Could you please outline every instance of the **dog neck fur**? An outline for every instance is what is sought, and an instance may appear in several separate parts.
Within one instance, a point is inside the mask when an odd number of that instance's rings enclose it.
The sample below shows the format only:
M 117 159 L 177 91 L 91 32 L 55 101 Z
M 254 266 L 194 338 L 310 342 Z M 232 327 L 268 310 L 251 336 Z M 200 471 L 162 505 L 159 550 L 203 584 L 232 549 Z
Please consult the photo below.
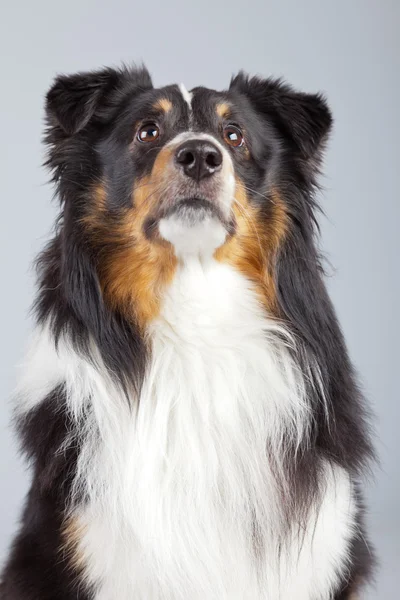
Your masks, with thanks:
M 57 351 L 47 327 L 38 333 L 27 376 L 20 391 L 20 413 L 34 408 L 50 385 L 63 380 L 66 389 L 68 408 L 82 443 L 69 513 L 83 533 L 78 548 L 87 581 L 97 586 L 96 600 L 106 600 L 110 598 L 148 600 L 231 600 L 277 598 L 284 600 L 328 597 L 347 561 L 347 545 L 352 534 L 354 506 L 349 478 L 340 468 L 323 467 L 324 493 L 309 512 L 301 541 L 290 531 L 285 545 L 287 526 L 282 508 L 282 490 L 265 454 L 268 446 L 279 474 L 288 440 L 297 448 L 308 437 L 311 417 L 304 380 L 296 364 L 293 339 L 284 327 L 264 314 L 248 281 L 231 268 L 212 261 L 190 260 L 181 265 L 165 298 L 162 313 L 150 326 L 148 333 L 152 348 L 151 359 L 140 398 L 131 398 L 131 408 L 122 390 L 109 378 L 95 347 L 88 360 L 76 353 L 66 337 L 60 340 Z M 83 491 L 87 500 L 83 507 L 77 500 Z

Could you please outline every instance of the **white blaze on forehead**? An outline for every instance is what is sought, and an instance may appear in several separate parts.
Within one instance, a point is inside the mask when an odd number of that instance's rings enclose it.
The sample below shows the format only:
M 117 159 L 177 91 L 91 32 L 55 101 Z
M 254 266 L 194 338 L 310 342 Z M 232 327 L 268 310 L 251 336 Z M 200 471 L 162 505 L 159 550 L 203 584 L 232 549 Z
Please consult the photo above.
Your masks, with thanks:
M 184 99 L 187 103 L 190 109 L 193 107 L 191 105 L 193 94 L 189 92 L 183 83 L 182 82 L 179 86 L 179 88 Z

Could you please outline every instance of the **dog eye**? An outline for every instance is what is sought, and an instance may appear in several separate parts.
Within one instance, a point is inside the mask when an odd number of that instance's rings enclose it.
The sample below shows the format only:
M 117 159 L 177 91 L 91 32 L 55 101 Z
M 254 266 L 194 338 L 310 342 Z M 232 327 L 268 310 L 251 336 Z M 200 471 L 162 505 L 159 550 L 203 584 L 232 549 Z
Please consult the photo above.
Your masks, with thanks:
M 240 129 L 233 125 L 227 125 L 223 131 L 223 135 L 225 142 L 231 146 L 236 147 L 242 146 L 244 143 L 244 138 L 242 133 Z
M 155 141 L 160 135 L 160 130 L 158 126 L 154 123 L 149 123 L 144 125 L 138 130 L 137 135 L 137 139 L 141 142 L 147 143 Z

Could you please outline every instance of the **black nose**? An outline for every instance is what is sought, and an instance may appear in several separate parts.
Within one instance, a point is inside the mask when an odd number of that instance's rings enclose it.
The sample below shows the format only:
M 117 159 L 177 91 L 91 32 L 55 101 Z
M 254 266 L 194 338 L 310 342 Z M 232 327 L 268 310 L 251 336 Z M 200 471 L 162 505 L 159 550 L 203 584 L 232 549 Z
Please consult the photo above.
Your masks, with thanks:
M 215 145 L 208 141 L 204 140 L 198 140 L 194 139 L 186 142 L 177 148 L 176 153 L 176 162 L 184 171 L 186 175 L 198 181 L 204 178 L 212 175 L 216 172 L 221 169 L 223 159 L 221 151 Z

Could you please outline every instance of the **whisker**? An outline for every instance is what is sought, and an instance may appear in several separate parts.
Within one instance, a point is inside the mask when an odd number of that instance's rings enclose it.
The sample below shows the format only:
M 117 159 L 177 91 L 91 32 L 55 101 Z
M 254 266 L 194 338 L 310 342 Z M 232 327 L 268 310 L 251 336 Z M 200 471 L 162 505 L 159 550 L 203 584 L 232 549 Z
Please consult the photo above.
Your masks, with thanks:
M 154 180 L 154 179 L 150 181 L 149 182 L 143 183 L 138 186 L 134 188 L 134 192 L 136 192 L 141 189 L 148 186 L 152 186 L 161 183 L 161 180 Z
M 262 193 L 255 190 L 243 184 L 244 189 L 252 194 L 254 194 L 270 201 L 274 204 L 276 204 L 276 203 L 272 197 L 267 193 Z

